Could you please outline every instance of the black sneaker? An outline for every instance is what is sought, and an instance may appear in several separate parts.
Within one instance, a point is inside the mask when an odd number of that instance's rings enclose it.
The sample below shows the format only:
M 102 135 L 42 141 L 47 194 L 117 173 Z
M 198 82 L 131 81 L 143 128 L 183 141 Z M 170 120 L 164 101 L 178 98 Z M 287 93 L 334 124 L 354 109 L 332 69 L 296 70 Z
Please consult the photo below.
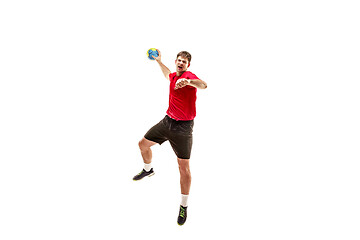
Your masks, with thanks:
M 186 220 L 187 216 L 187 207 L 184 207 L 180 205 L 180 207 L 178 219 L 177 222 L 179 226 L 180 224 L 180 226 L 184 224 Z
M 148 172 L 144 169 L 138 174 L 135 176 L 134 176 L 133 180 L 135 181 L 140 180 L 145 177 L 148 176 L 149 176 L 149 177 L 154 175 L 155 174 L 153 170 L 153 168 L 151 168 L 149 172 L 148 170 Z

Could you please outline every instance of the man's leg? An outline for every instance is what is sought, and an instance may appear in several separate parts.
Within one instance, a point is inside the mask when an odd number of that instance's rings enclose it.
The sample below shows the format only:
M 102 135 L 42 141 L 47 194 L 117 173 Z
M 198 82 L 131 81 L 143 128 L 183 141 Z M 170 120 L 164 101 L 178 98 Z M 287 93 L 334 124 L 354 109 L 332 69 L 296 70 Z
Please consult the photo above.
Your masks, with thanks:
M 180 121 L 178 129 L 180 129 L 179 134 L 175 135 L 170 139 L 170 143 L 177 157 L 180 174 L 181 199 L 180 208 L 177 224 L 182 225 L 186 222 L 187 216 L 187 201 L 190 189 L 191 182 L 191 178 L 190 167 L 189 165 L 192 145 L 192 122 L 188 122 L 182 123 Z
M 184 159 L 178 158 L 178 162 L 180 174 L 181 197 L 181 201 L 178 219 L 178 224 L 182 226 L 185 222 L 187 217 L 187 201 L 190 189 L 191 181 L 191 176 L 189 164 L 189 159 Z
M 155 145 L 156 143 L 157 142 L 150 141 L 143 137 L 139 142 L 138 144 L 140 149 L 143 160 L 145 164 L 150 164 L 152 159 L 152 155 L 151 146 Z
M 181 194 L 185 195 L 189 195 L 190 188 L 191 182 L 191 175 L 189 163 L 190 159 L 184 159 L 178 158 L 178 162 L 180 174 L 180 178 Z M 186 207 L 185 205 L 184 207 Z
M 155 145 L 157 143 L 152 141 L 145 139 L 147 138 L 143 138 L 139 143 L 139 146 L 140 150 L 144 163 L 144 168 L 138 175 L 134 176 L 133 180 L 135 181 L 140 180 L 145 177 L 154 175 L 154 173 L 153 169 L 151 165 L 152 155 L 151 146 Z

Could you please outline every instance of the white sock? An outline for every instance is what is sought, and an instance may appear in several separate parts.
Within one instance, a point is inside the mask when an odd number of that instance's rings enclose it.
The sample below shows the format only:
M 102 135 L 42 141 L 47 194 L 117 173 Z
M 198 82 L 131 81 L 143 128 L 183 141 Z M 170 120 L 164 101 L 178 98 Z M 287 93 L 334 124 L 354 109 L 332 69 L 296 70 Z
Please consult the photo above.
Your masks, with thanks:
M 149 164 L 144 164 L 144 168 L 146 172 L 147 170 L 147 172 L 151 170 L 152 166 L 151 163 Z
M 188 196 L 190 195 L 185 195 L 181 194 L 181 204 L 183 207 L 187 207 L 188 205 L 187 206 Z

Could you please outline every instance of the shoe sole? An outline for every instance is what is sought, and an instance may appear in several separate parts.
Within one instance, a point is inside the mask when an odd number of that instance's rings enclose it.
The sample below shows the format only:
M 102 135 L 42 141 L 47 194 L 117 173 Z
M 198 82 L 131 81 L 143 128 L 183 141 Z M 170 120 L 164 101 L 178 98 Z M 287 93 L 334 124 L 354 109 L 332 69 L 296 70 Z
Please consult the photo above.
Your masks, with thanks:
M 154 175 L 155 173 L 156 172 L 152 173 L 146 176 L 146 177 L 150 177 Z M 139 181 L 145 178 L 145 177 L 142 178 L 137 180 L 133 179 L 133 181 Z

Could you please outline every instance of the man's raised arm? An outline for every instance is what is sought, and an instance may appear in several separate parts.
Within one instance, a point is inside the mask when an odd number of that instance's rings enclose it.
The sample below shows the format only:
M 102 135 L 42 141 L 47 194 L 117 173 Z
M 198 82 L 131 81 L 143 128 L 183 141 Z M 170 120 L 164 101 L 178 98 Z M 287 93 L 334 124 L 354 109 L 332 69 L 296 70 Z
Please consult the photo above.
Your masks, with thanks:
M 171 72 L 161 61 L 161 53 L 159 49 L 155 49 L 158 51 L 159 55 L 158 57 L 153 56 L 155 60 L 156 60 L 160 67 L 165 77 L 169 80 L 169 75 Z

